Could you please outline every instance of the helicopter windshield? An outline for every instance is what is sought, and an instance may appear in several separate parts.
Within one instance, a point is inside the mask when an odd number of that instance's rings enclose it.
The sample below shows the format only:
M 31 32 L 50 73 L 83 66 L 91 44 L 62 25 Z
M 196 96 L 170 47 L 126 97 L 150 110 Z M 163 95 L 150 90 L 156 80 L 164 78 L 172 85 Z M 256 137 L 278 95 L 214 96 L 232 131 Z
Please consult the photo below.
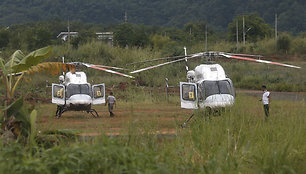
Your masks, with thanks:
M 232 88 L 229 82 L 230 81 L 224 80 L 222 81 L 205 81 L 200 85 L 201 97 L 205 99 L 206 98 L 212 95 L 219 94 L 229 94 L 233 95 L 232 92 Z
M 67 96 L 68 98 L 72 96 L 72 95 L 79 94 L 85 94 L 90 95 L 90 89 L 88 84 L 69 84 L 67 88 Z

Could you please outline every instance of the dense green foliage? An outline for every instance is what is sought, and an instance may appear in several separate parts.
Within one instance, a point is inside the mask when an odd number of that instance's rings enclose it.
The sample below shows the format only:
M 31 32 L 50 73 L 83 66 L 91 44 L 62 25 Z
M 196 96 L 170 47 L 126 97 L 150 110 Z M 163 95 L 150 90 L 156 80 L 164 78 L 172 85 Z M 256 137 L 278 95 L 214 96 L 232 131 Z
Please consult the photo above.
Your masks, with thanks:
M 245 23 L 245 29 L 248 42 L 255 42 L 259 40 L 261 40 L 266 37 L 271 37 L 272 33 L 272 30 L 269 25 L 264 23 L 263 19 L 258 17 L 258 15 L 254 14 L 250 14 L 252 15 L 244 15 Z M 239 36 L 238 34 L 239 42 L 243 42 L 243 16 L 238 16 L 240 17 L 235 18 L 233 22 L 229 24 L 229 31 L 230 29 L 229 35 L 229 39 L 233 41 L 236 41 L 236 24 L 238 21 L 238 28 Z
M 58 145 L 54 145 L 48 148 L 37 147 L 31 150 L 19 144 L 12 144 L 8 146 L 1 146 L 0 155 L 0 173 L 32 173 L 106 173 L 293 173 L 303 173 L 305 169 L 306 150 L 305 141 L 306 135 L 305 102 L 295 102 L 273 101 L 271 115 L 268 121 L 264 121 L 261 105 L 254 97 L 238 96 L 236 103 L 231 112 L 226 112 L 221 116 L 206 118 L 200 112 L 196 112 L 196 116 L 186 129 L 177 128 L 176 135 L 162 138 L 153 134 L 160 125 L 153 121 L 140 124 L 136 124 L 132 121 L 127 123 L 129 128 L 125 132 L 127 136 L 111 137 L 98 137 L 90 141 L 77 140 L 68 144 L 64 140 Z M 151 96 L 145 95 L 143 99 L 147 100 Z M 45 139 L 44 144 L 51 143 Z M 249 107 L 244 107 L 247 102 Z M 150 104 L 161 104 L 160 102 L 155 103 Z
M 274 13 L 278 13 L 279 17 L 279 26 L 280 30 L 287 31 L 298 32 L 306 30 L 306 14 L 304 11 L 306 3 L 302 0 L 262 0 L 256 1 L 234 0 L 222 1 L 224 0 L 195 0 L 191 1 L 181 0 L 129 0 L 125 1 L 115 0 L 92 0 L 88 1 L 78 0 L 73 1 L 67 0 L 12 0 L 0 0 L 0 24 L 7 25 L 36 21 L 42 21 L 57 18 L 64 20 L 79 20 L 84 22 L 105 24 L 109 23 L 116 24 L 123 22 L 125 11 L 128 13 L 128 20 L 133 23 L 149 25 L 159 25 L 180 27 L 189 22 L 205 21 L 224 30 L 233 18 L 238 15 L 252 13 L 257 13 L 267 21 L 272 26 L 274 22 Z
M 235 17 L 229 25 L 229 32 L 218 32 L 215 27 L 210 25 L 203 21 L 193 23 L 191 22 L 185 24 L 183 28 L 167 28 L 159 26 L 147 26 L 128 23 L 124 23 L 116 25 L 110 25 L 86 24 L 81 22 L 75 21 L 70 22 L 70 31 L 78 31 L 78 37 L 72 37 L 67 51 L 73 48 L 76 49 L 81 45 L 97 40 L 96 32 L 109 31 L 114 31 L 114 46 L 130 48 L 134 47 L 143 48 L 148 48 L 157 51 L 161 51 L 163 56 L 182 55 L 182 46 L 202 48 L 193 51 L 202 51 L 205 47 L 205 32 L 207 27 L 208 45 L 208 50 L 253 53 L 260 54 L 285 53 L 291 55 L 301 55 L 305 54 L 305 33 L 301 32 L 296 36 L 289 33 L 284 33 L 280 32 L 277 48 L 273 42 L 272 28 L 255 14 L 245 15 L 246 32 L 246 41 L 247 45 L 240 45 L 237 51 L 235 42 L 236 38 L 235 21 L 239 20 L 239 40 L 242 44 L 242 16 Z M 23 50 L 28 52 L 49 45 L 68 45 L 57 37 L 60 32 L 67 31 L 67 23 L 60 20 L 49 20 L 51 21 L 12 25 L 9 27 L 0 27 L 0 51 L 2 51 L 2 57 L 7 57 L 17 49 Z M 268 43 L 270 48 L 262 46 Z M 215 47 L 225 43 L 222 47 Z M 264 48 L 259 51 L 258 47 Z

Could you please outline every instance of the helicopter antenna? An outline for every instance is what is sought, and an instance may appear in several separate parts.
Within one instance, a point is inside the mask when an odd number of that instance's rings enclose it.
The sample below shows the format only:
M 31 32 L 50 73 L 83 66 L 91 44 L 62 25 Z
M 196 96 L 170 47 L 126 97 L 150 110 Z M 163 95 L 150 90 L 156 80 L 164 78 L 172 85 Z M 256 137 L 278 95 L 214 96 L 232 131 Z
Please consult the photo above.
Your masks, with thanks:
M 186 71 L 187 73 L 189 69 L 188 66 L 187 53 L 187 51 L 186 46 L 184 46 L 185 58 L 186 67 Z

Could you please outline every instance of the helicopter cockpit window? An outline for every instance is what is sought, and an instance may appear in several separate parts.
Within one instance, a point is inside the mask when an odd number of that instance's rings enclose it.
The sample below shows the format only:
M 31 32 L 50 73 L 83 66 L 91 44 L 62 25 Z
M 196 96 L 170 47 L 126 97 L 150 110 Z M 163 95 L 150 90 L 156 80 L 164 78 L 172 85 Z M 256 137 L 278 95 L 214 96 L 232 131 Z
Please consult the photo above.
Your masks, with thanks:
M 183 100 L 195 101 L 195 86 L 193 85 L 189 85 L 186 84 L 182 85 L 182 96 Z
M 231 94 L 231 87 L 229 82 L 225 80 L 221 81 L 208 81 L 202 82 L 205 84 L 200 86 L 203 88 L 204 87 L 203 91 L 205 91 L 205 97 L 208 97 L 212 95 L 219 94 Z
M 67 97 L 71 97 L 72 95 L 79 94 L 85 94 L 90 95 L 90 89 L 88 84 L 69 84 L 67 87 Z
M 220 93 L 223 94 L 231 94 L 231 89 L 230 85 L 228 81 L 219 81 L 219 85 Z

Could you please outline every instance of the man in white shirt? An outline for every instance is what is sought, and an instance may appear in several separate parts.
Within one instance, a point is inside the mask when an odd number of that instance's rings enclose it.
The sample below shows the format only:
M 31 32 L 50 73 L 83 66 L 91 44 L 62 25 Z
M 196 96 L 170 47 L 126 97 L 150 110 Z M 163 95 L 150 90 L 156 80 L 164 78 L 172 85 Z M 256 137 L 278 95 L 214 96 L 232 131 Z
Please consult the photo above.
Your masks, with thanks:
M 264 111 L 267 119 L 268 115 L 269 117 L 269 113 L 270 97 L 270 93 L 271 92 L 267 91 L 267 88 L 264 84 L 262 87 L 263 93 L 262 99 L 260 101 L 264 102 L 263 103 Z
M 107 98 L 105 105 L 109 104 L 108 105 L 108 109 L 110 113 L 110 117 L 113 117 L 114 116 L 113 111 L 113 106 L 115 105 L 116 107 L 116 99 L 113 95 L 113 92 L 110 92 L 110 94 Z

